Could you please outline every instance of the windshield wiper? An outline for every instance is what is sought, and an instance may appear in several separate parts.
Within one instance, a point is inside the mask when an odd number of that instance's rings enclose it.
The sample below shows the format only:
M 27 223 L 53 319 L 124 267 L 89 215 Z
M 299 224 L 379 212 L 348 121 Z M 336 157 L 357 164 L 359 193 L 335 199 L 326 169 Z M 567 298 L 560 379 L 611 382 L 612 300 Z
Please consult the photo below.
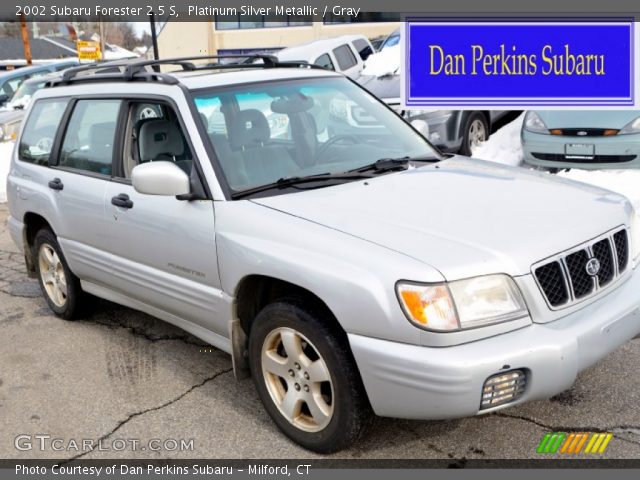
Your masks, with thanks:
M 404 156 L 406 157 L 392 158 L 381 158 L 370 164 L 365 165 L 356 169 L 347 171 L 350 173 L 359 172 L 367 172 L 371 171 L 376 172 L 386 172 L 400 170 L 406 170 L 411 162 L 435 162 L 440 161 L 434 157 L 414 157 Z
M 274 182 L 256 187 L 236 192 L 230 196 L 234 199 L 238 199 L 253 194 L 274 189 L 281 189 L 300 184 L 335 180 L 353 180 L 366 178 L 370 178 L 370 176 L 356 172 L 351 173 L 335 173 L 337 174 L 326 173 L 307 176 L 297 176 L 281 178 Z

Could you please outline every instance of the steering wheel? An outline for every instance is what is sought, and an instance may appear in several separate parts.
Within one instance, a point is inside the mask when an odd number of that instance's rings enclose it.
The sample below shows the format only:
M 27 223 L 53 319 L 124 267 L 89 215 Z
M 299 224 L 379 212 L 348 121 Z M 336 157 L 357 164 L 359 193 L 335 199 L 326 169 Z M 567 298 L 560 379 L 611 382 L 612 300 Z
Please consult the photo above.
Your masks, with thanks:
M 53 139 L 50 137 L 42 137 L 37 141 L 36 146 L 39 149 L 46 152 L 50 152 L 52 148 L 53 144 Z
M 355 144 L 360 143 L 359 139 L 353 135 L 347 134 L 337 135 L 331 138 L 323 144 L 317 149 L 316 158 L 318 161 L 325 152 L 334 145 L 347 141 L 351 144 Z

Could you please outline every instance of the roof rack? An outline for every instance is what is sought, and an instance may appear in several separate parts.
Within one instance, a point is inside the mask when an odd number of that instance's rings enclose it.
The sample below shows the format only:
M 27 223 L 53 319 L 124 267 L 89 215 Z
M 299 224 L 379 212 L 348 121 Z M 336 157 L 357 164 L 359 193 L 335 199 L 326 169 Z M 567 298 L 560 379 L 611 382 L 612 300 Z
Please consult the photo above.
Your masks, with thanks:
M 175 65 L 180 67 L 182 71 L 197 71 L 235 69 L 288 68 L 309 68 L 326 70 L 323 67 L 305 62 L 293 62 L 289 61 L 279 62 L 274 55 L 253 54 L 249 55 L 226 55 L 179 57 L 159 60 L 117 61 L 102 63 L 94 63 L 68 69 L 63 72 L 62 76 L 47 82 L 46 87 L 51 87 L 67 85 L 78 82 L 131 81 L 155 81 L 173 85 L 179 83 L 178 78 L 166 73 L 160 73 L 159 69 L 160 65 Z M 239 63 L 220 63 L 220 60 L 245 59 Z M 193 61 L 216 60 L 216 62 L 198 65 Z M 263 63 L 252 63 L 259 60 Z M 154 69 L 149 72 L 148 67 Z

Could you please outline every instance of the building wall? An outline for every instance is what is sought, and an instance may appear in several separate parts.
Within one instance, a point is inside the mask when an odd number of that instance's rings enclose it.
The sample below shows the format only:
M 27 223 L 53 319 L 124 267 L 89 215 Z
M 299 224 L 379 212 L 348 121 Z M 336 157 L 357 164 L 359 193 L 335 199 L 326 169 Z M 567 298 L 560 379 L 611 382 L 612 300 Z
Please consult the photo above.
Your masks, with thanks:
M 161 31 L 158 40 L 158 49 L 162 58 L 177 56 L 204 55 L 204 54 L 215 55 L 220 50 L 265 49 L 288 47 L 319 39 L 351 34 L 362 34 L 370 38 L 382 35 L 387 35 L 400 25 L 396 22 L 372 23 L 326 24 L 315 22 L 308 26 L 283 27 L 228 30 L 215 30 L 215 22 L 168 22 Z

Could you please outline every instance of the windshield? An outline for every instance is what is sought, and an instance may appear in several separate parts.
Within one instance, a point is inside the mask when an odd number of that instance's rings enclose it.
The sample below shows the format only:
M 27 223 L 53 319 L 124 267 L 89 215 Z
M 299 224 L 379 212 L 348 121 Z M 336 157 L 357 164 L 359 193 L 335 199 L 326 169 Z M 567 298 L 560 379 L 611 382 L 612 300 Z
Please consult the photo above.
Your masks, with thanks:
M 212 145 L 231 189 L 236 192 L 272 183 L 284 178 L 299 177 L 322 174 L 337 174 L 362 167 L 382 158 L 439 158 L 439 154 L 417 133 L 376 99 L 343 77 L 284 81 L 194 92 L 194 100 Z

